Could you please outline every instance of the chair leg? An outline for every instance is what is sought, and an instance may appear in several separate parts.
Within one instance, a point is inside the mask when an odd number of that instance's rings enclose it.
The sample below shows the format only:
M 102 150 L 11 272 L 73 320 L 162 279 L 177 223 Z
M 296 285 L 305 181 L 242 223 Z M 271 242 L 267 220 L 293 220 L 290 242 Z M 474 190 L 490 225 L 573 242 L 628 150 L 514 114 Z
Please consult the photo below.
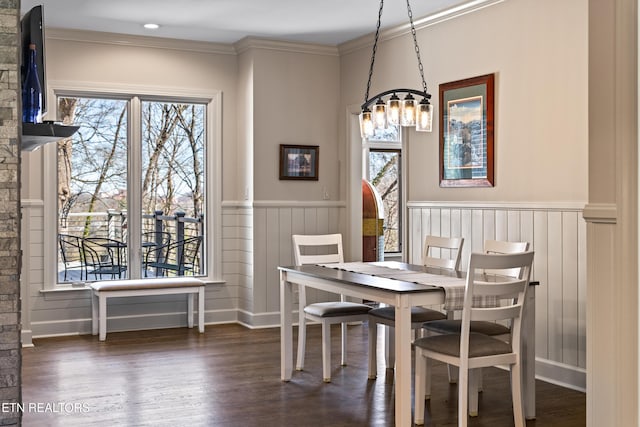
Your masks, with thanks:
M 430 400 L 431 394 L 431 378 L 432 360 L 429 358 L 425 358 L 425 373 L 426 373 L 424 377 L 424 400 Z
M 368 341 L 369 353 L 368 374 L 368 378 L 372 380 L 376 379 L 377 373 L 377 329 L 378 323 L 370 319 L 368 326 Z
M 450 384 L 454 384 L 458 382 L 459 371 L 457 366 L 452 365 L 448 365 L 448 372 L 449 382 Z
M 416 348 L 415 355 L 415 377 L 414 381 L 415 385 L 414 398 L 414 421 L 416 425 L 424 425 L 425 399 L 425 390 L 427 378 L 430 374 L 427 364 L 427 358 L 425 358 L 420 348 Z
M 344 323 L 341 323 L 341 366 L 346 366 L 347 364 L 347 326 L 348 326 L 346 322 L 342 322 Z
M 296 366 L 296 370 L 302 371 L 304 367 L 305 352 L 306 340 L 306 318 L 302 309 L 301 310 L 301 314 L 299 315 L 298 332 L 298 345 Z
M 468 406 L 469 374 L 469 370 L 460 368 L 459 370 L 458 391 L 458 427 L 466 427 L 468 420 Z
M 516 427 L 524 427 L 525 425 L 523 405 L 523 399 L 521 385 L 521 364 L 517 361 L 511 368 L 511 382 L 512 396 L 514 415 L 514 422 Z
M 331 382 L 331 323 L 323 321 L 322 324 L 322 348 L 323 370 L 323 381 L 327 383 Z
M 386 361 L 386 369 L 395 369 L 395 330 L 392 326 L 384 325 L 385 336 L 388 337 L 385 339 L 386 345 L 385 353 Z
M 478 417 L 478 379 L 481 373 L 481 368 L 469 370 L 468 403 L 468 410 L 469 416 L 474 417 Z

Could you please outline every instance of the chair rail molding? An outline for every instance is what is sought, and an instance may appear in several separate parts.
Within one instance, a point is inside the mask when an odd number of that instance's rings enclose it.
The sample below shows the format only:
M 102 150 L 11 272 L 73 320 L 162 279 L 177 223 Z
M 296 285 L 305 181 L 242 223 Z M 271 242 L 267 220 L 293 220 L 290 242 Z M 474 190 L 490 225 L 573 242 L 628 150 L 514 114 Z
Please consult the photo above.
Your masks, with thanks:
M 617 223 L 617 219 L 618 215 L 617 210 L 617 205 L 612 203 L 589 203 L 584 207 L 583 214 L 583 218 L 590 223 L 600 223 L 613 224 Z

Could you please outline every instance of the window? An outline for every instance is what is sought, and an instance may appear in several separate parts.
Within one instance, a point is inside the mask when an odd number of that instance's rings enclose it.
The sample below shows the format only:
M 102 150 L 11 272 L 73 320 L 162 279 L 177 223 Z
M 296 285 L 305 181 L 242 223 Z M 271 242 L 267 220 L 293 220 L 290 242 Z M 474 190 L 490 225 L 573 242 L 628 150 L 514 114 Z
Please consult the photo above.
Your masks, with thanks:
M 57 235 L 56 282 L 61 284 L 86 281 L 179 275 L 211 276 L 211 268 L 205 261 L 213 246 L 211 240 L 214 205 L 218 192 L 211 176 L 218 161 L 209 158 L 218 155 L 218 149 L 212 149 L 208 159 L 209 146 L 206 135 L 213 135 L 209 109 L 213 101 L 151 96 L 94 96 L 84 93 L 80 96 L 65 93 L 58 96 L 58 116 L 64 123 L 80 126 L 79 131 L 71 138 L 58 142 L 55 151 L 57 174 L 56 226 Z
M 403 198 L 402 153 L 403 149 L 400 128 L 395 125 L 383 130 L 377 130 L 373 137 L 365 141 L 364 147 L 364 154 L 365 164 L 363 173 L 365 178 L 375 187 L 382 200 L 384 211 L 384 251 L 386 255 L 401 254 L 403 250 Z
M 401 149 L 375 148 L 370 148 L 368 157 L 369 169 L 368 180 L 376 189 L 381 197 L 384 208 L 384 253 L 398 253 L 402 251 L 402 234 L 401 230 L 402 220 L 401 179 Z

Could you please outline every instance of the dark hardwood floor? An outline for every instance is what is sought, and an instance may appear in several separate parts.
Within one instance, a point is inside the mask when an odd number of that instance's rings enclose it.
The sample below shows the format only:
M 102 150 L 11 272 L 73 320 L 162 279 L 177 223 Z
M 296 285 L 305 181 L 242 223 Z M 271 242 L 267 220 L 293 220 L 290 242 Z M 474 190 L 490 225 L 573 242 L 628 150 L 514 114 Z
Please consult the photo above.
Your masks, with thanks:
M 208 325 L 204 334 L 186 328 L 108 334 L 105 343 L 92 336 L 37 339 L 34 347 L 23 350 L 23 426 L 154 426 L 394 426 L 393 371 L 379 368 L 377 381 L 367 381 L 367 325 L 350 325 L 349 366 L 339 367 L 339 329 L 333 331 L 333 382 L 328 384 L 323 383 L 320 350 L 320 326 L 309 327 L 305 372 L 295 372 L 291 383 L 280 382 L 279 328 L 251 330 L 238 325 Z M 586 426 L 586 394 L 537 381 L 537 420 L 527 422 L 527 426 Z M 484 369 L 484 392 L 480 395 L 479 416 L 470 420 L 469 426 L 501 427 L 513 425 L 508 373 L 497 369 Z M 427 405 L 426 426 L 457 426 L 457 386 L 448 384 L 445 365 L 435 365 L 432 399 Z M 39 410 L 28 410 L 28 404 L 40 404 Z

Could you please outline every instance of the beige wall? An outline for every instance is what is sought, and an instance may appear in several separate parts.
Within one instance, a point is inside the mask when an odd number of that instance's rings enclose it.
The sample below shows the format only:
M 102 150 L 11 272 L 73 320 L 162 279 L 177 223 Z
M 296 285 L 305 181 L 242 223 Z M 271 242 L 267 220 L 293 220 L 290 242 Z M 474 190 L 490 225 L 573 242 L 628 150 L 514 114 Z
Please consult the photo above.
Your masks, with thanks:
M 254 53 L 253 84 L 254 96 L 253 101 L 254 179 L 255 191 L 254 200 L 282 200 L 315 201 L 322 200 L 324 188 L 332 201 L 339 199 L 339 166 L 337 121 L 339 101 L 340 60 L 335 49 L 322 50 L 317 53 L 305 53 L 257 48 Z M 319 145 L 319 181 L 303 181 L 279 180 L 279 144 Z
M 435 108 L 433 133 L 408 132 L 409 200 L 522 201 L 586 201 L 588 189 L 587 112 L 588 105 L 587 38 L 587 4 L 582 0 L 509 0 L 484 9 L 418 30 L 418 39 L 427 82 Z M 495 106 L 495 187 L 484 189 L 439 189 L 438 153 L 439 129 L 437 118 L 439 113 L 439 84 L 489 73 L 496 73 Z M 395 87 L 421 87 L 410 34 L 383 41 L 379 44 L 370 96 Z M 341 77 L 342 109 L 362 103 L 371 47 L 360 40 L 342 46 Z

